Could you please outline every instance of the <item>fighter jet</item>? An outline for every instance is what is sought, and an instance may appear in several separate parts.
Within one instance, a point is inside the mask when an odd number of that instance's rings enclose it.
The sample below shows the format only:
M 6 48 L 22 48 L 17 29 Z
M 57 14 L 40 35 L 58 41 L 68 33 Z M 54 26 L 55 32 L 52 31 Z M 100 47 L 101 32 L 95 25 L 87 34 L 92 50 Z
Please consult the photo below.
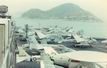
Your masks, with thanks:
M 56 43 L 60 43 L 62 39 L 62 37 L 59 33 L 51 34 L 42 34 L 44 33 L 40 31 L 36 31 L 35 34 L 36 38 L 39 43 L 43 43 L 47 44 L 45 43 L 51 44 Z
M 72 52 L 71 52 L 60 54 L 55 55 L 51 57 L 51 60 L 57 65 L 58 65 L 70 68 L 107 68 L 107 54 L 102 52 L 90 51 L 74 51 Z
M 35 60 L 40 59 L 40 55 L 30 55 L 22 48 L 24 47 L 18 47 L 19 52 L 20 53 L 16 55 L 16 63 L 19 63 L 23 61 L 37 61 Z
M 92 47 L 92 44 L 97 42 L 95 39 L 91 38 L 85 38 L 81 36 L 76 33 L 73 33 L 72 35 L 75 40 L 74 43 L 76 44 L 73 46 L 78 46 L 83 47 L 81 46 L 86 47 Z
M 107 46 L 107 40 L 105 40 L 101 41 L 102 44 L 106 44 Z

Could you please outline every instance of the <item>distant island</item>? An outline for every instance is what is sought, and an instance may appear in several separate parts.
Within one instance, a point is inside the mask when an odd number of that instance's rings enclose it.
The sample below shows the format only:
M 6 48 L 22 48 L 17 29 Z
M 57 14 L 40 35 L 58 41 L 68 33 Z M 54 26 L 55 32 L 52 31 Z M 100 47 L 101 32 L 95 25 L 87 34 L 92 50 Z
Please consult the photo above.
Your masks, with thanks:
M 25 18 L 36 19 L 61 19 L 75 21 L 89 21 L 100 22 L 104 22 L 102 20 L 95 16 L 91 13 L 85 10 L 84 10 L 78 6 L 74 4 L 70 3 L 65 3 L 67 4 L 63 4 L 59 6 L 58 6 L 46 11 L 43 11 L 39 9 L 31 9 L 23 13 L 21 17 Z

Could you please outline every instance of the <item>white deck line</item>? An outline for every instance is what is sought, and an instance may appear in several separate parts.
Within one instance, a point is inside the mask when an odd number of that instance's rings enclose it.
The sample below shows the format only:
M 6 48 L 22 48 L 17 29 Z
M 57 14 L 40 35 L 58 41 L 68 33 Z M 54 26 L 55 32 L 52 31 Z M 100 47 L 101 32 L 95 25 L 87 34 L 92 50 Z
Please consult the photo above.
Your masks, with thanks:
M 40 68 L 45 68 L 45 66 L 43 60 L 41 60 L 40 63 Z

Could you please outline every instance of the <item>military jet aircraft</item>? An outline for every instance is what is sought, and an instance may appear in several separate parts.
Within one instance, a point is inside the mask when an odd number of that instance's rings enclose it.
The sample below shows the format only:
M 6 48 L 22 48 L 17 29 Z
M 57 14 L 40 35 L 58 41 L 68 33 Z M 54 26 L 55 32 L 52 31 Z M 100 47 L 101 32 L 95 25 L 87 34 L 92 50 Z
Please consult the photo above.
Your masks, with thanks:
M 107 68 L 107 54 L 102 52 L 90 51 L 74 51 L 72 52 L 71 52 L 60 54 L 55 55 L 51 57 L 51 59 L 55 64 L 66 67 L 71 68 Z

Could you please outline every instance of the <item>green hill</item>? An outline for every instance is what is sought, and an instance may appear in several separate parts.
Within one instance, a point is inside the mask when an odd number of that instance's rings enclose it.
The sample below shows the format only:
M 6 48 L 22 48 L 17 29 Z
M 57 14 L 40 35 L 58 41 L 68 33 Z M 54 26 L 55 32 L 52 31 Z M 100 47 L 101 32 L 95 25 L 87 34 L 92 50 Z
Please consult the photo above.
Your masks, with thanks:
M 22 17 L 27 18 L 36 19 L 34 18 L 45 19 L 64 19 L 76 21 L 93 21 L 102 22 L 102 20 L 101 20 L 95 16 L 91 13 L 87 11 L 83 10 L 83 9 L 76 5 L 71 3 L 66 3 L 68 4 L 63 4 L 59 6 L 58 6 L 46 11 L 43 11 L 39 9 L 30 9 L 30 10 L 23 13 L 22 16 Z

